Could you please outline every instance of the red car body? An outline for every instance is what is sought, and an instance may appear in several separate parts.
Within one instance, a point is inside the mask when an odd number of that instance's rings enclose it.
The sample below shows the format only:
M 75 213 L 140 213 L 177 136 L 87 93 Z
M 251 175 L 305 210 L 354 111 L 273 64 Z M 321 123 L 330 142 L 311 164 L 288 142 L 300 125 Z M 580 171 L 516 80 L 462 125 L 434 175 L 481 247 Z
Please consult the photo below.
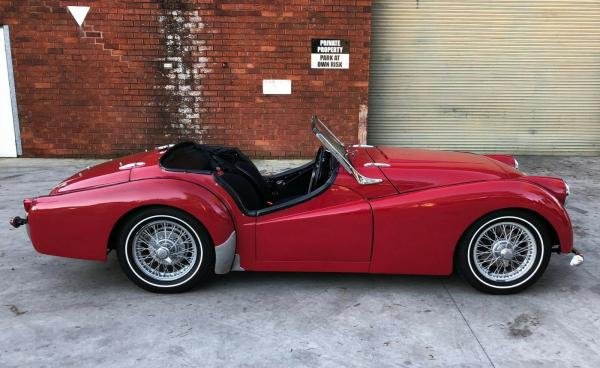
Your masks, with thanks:
M 119 224 L 131 212 L 147 206 L 168 206 L 187 212 L 196 218 L 205 226 L 216 248 L 215 273 L 226 273 L 233 269 L 264 271 L 299 271 L 447 275 L 452 274 L 455 249 L 466 229 L 484 215 L 501 209 L 521 209 L 540 215 L 551 228 L 556 251 L 570 253 L 573 246 L 572 226 L 563 205 L 569 190 L 561 179 L 524 175 L 513 167 L 515 162 L 511 156 L 501 155 L 484 156 L 475 154 L 380 147 L 347 147 L 348 158 L 361 175 L 381 180 L 375 185 L 362 185 L 340 165 L 331 185 L 314 197 L 289 207 L 254 216 L 246 214 L 218 181 L 218 173 L 201 173 L 167 170 L 158 163 L 165 149 L 158 149 L 110 161 L 77 173 L 54 188 L 48 196 L 25 200 L 30 237 L 36 250 L 44 254 L 101 261 L 105 260 Z

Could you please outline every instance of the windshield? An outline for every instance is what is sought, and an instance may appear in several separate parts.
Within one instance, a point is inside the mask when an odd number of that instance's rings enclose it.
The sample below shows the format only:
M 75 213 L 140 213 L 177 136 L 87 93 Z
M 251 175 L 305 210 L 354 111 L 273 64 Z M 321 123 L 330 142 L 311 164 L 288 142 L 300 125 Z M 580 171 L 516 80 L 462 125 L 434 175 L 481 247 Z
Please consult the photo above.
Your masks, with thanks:
M 317 137 L 325 146 L 328 150 L 331 146 L 339 155 L 346 157 L 346 148 L 342 142 L 333 133 L 318 117 L 314 116 L 312 121 L 313 127 L 313 132 Z M 322 138 L 324 138 L 328 141 L 324 143 Z
M 360 184 L 373 184 L 381 182 L 381 179 L 374 179 L 366 177 L 359 173 L 352 165 L 347 156 L 346 147 L 317 116 L 313 116 L 312 121 L 312 130 L 316 137 L 320 140 L 326 150 L 327 149 L 331 153 L 348 172 L 353 175 Z

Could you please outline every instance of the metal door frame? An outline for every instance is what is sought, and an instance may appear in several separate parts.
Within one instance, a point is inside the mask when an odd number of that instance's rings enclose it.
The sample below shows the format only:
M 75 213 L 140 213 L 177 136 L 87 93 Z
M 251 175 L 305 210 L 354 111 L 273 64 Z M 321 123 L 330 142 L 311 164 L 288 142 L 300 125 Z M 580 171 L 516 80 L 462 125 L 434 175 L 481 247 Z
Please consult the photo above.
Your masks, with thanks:
M 10 26 L 6 25 L 1 26 L 3 32 L 7 67 L 9 86 L 9 91 L 11 100 L 13 120 L 13 125 L 15 136 L 15 140 L 17 153 L 18 157 L 22 155 L 22 149 L 20 131 L 20 127 L 17 106 L 14 77 L 13 70 L 11 49 L 10 44 L 10 40 L 9 27 Z

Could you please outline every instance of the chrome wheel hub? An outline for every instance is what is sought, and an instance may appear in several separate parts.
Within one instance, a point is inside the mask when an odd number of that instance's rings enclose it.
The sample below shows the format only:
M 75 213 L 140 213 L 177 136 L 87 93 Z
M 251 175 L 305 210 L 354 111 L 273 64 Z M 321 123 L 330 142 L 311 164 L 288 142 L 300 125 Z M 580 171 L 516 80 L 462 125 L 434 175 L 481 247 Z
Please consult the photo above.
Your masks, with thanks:
M 507 240 L 502 240 L 495 242 L 492 246 L 492 252 L 495 258 L 501 258 L 505 260 L 509 260 L 513 258 L 513 253 L 512 244 Z
M 196 239 L 188 228 L 173 220 L 160 219 L 148 223 L 142 226 L 135 234 L 132 245 L 133 260 L 143 273 L 158 281 L 171 281 L 176 280 L 186 275 L 193 267 L 198 256 L 198 245 Z
M 161 247 L 157 250 L 156 250 L 155 254 L 158 259 L 163 260 L 169 257 L 169 249 L 165 247 Z
M 505 248 L 500 251 L 500 256 L 505 260 L 512 260 L 513 258 L 513 253 L 512 249 L 508 248 Z
M 510 221 L 506 221 L 489 225 L 479 232 L 480 235 L 475 239 L 472 248 L 472 252 L 475 265 L 478 271 L 489 280 L 497 282 L 509 282 L 517 279 L 523 276 L 533 267 L 537 253 L 537 241 L 530 229 L 519 222 Z

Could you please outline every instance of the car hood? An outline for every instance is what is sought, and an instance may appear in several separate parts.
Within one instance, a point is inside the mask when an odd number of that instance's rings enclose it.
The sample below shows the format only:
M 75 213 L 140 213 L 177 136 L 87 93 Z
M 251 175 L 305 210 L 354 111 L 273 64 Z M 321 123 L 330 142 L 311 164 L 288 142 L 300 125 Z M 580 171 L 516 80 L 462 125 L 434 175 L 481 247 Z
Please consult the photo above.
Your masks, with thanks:
M 374 147 L 366 149 L 374 163 L 378 164 L 383 173 L 399 192 L 404 192 L 457 184 L 480 181 L 485 181 L 519 177 L 523 175 L 519 171 L 503 162 L 511 162 L 512 156 L 500 155 L 490 155 L 490 157 L 470 153 L 403 148 L 387 147 Z
M 54 187 L 49 195 L 57 195 L 75 191 L 94 188 L 126 182 L 130 180 L 131 169 L 144 166 L 156 165 L 162 152 L 157 150 L 152 150 L 131 155 L 107 161 L 94 166 L 88 167 L 74 174 Z

